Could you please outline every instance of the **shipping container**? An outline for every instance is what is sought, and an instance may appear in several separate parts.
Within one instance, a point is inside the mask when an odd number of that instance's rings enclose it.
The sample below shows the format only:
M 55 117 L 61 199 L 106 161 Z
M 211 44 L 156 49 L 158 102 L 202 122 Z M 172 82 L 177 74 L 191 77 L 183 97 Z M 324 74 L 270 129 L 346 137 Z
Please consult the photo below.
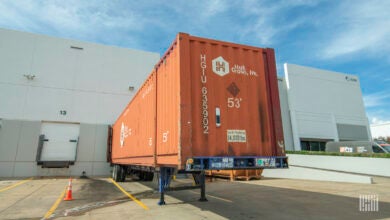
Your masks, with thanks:
M 285 154 L 274 50 L 269 48 L 261 48 L 202 38 L 179 33 L 171 45 L 114 124 L 109 132 L 108 149 L 108 159 L 114 166 L 112 174 L 115 181 L 124 181 L 127 173 L 139 174 L 140 179 L 151 180 L 155 171 L 159 173 L 158 187 L 161 194 L 159 205 L 165 204 L 164 193 L 169 187 L 172 175 L 179 171 L 190 172 L 194 177 L 195 186 L 201 189 L 201 201 L 207 201 L 205 194 L 205 170 L 260 170 L 266 168 L 288 168 L 288 163 Z
M 111 162 L 118 165 L 132 165 L 142 167 L 170 167 L 180 170 L 194 171 L 208 169 L 237 169 L 284 168 L 288 166 L 284 150 L 284 143 L 278 89 L 274 50 L 269 48 L 261 48 L 202 38 L 193 36 L 180 32 L 172 44 L 127 106 L 112 127 Z

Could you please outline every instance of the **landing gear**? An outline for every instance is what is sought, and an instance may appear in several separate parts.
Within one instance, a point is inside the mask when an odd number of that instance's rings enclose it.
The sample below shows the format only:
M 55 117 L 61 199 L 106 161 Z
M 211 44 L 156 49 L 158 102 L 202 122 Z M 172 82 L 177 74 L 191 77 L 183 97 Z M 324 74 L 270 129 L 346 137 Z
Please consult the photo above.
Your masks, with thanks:
M 165 202 L 164 193 L 167 188 L 169 188 L 170 183 L 174 170 L 173 168 L 161 167 L 160 166 L 159 180 L 159 184 L 160 200 L 158 203 L 158 205 L 163 205 L 167 204 Z
M 200 178 L 200 183 L 201 195 L 201 199 L 200 197 L 199 201 L 204 202 L 208 201 L 205 195 L 206 195 L 205 190 L 206 192 L 205 187 L 206 189 L 205 178 L 206 180 L 205 175 L 205 171 L 201 171 Z
M 192 173 L 194 180 L 196 186 L 186 187 L 181 187 L 169 188 L 172 177 L 174 173 L 174 168 L 160 167 L 160 169 L 158 177 L 158 186 L 160 194 L 160 199 L 158 203 L 158 205 L 165 205 L 165 191 L 176 190 L 182 190 L 200 188 L 201 192 L 201 196 L 199 200 L 199 201 L 204 202 L 208 201 L 206 197 L 205 188 L 206 190 L 205 177 L 205 172 L 203 171 L 195 173 Z
M 202 202 L 208 201 L 205 195 L 206 195 L 205 190 L 206 186 L 205 181 L 205 171 L 200 171 L 202 172 L 192 173 L 192 174 L 195 184 L 200 187 L 201 191 L 201 198 L 198 200 Z

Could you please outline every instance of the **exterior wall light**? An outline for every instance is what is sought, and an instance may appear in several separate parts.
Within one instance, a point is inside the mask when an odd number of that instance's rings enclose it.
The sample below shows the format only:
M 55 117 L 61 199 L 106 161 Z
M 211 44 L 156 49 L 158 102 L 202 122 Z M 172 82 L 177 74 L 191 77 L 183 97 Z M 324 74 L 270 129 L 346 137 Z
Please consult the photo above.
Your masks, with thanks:
M 34 80 L 34 79 L 36 76 L 32 74 L 24 74 L 23 76 L 27 78 L 29 80 Z

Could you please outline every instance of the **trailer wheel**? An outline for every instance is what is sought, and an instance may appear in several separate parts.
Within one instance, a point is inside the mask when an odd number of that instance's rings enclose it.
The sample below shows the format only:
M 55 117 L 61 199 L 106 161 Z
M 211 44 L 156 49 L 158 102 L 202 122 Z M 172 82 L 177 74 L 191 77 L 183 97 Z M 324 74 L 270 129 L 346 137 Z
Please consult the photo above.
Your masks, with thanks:
M 118 165 L 114 165 L 113 172 L 113 177 L 114 181 L 119 182 L 121 182 L 123 170 L 122 166 Z
M 119 174 L 120 174 L 118 179 L 119 179 L 120 182 L 124 182 L 126 178 L 126 175 L 127 171 L 126 173 L 127 170 L 125 166 L 119 166 L 119 171 L 120 169 Z
M 159 173 L 156 171 L 154 171 L 153 174 L 152 183 L 152 187 L 156 190 L 160 189 L 159 188 Z
M 117 165 L 115 165 L 113 166 L 112 175 L 112 179 L 116 181 L 116 175 Z

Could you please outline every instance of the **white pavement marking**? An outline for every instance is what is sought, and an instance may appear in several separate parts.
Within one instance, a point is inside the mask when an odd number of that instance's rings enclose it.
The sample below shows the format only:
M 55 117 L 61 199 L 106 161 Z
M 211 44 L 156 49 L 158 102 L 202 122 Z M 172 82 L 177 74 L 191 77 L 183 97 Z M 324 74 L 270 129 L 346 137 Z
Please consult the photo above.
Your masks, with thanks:
M 219 197 L 210 195 L 211 194 L 206 194 L 206 197 L 209 197 L 221 200 L 226 202 L 233 203 L 233 201 Z M 190 192 L 197 194 L 201 194 L 199 192 L 191 191 Z

